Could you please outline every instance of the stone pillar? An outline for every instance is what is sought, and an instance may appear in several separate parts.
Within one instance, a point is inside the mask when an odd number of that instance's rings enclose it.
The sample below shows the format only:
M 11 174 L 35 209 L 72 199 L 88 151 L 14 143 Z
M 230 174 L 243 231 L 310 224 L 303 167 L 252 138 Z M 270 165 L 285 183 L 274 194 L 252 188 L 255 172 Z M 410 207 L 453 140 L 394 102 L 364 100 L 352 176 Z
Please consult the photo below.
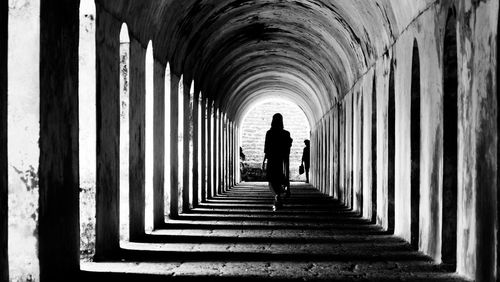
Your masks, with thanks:
M 339 119 L 339 140 L 338 138 L 339 146 L 339 183 L 338 192 L 339 192 L 338 196 L 340 203 L 345 203 L 345 108 L 343 103 L 339 105 L 339 111 L 338 115 Z
M 178 106 L 179 100 L 178 96 L 180 79 L 179 77 L 172 73 L 170 87 L 171 85 L 170 94 L 170 114 L 171 112 L 170 121 L 170 179 L 171 177 L 170 186 L 170 217 L 174 218 L 178 216 L 178 191 L 179 175 L 178 168 L 179 164 L 178 151 L 178 133 L 179 127 L 178 123 L 179 117 L 179 111 Z
M 317 170 L 317 166 L 316 162 L 317 158 L 316 153 L 316 145 L 315 138 L 316 140 L 317 125 L 312 132 L 311 136 L 310 145 L 310 165 L 311 163 L 310 172 L 310 183 L 316 187 L 317 187 L 316 179 L 315 175 Z
M 335 195 L 334 189 L 335 185 L 335 171 L 334 152 L 336 147 L 335 146 L 334 138 L 335 133 L 334 120 L 334 110 L 332 110 L 329 115 L 329 129 L 330 133 L 328 138 L 329 146 L 328 159 L 329 157 L 329 173 L 330 177 L 329 180 L 330 184 L 329 189 L 329 196 L 330 196 L 334 197 Z
M 212 101 L 207 99 L 207 112 L 206 116 L 207 120 L 206 146 L 207 160 L 206 159 L 207 166 L 206 177 L 207 179 L 206 183 L 207 185 L 206 190 L 206 194 L 207 199 L 212 198 L 214 194 L 212 193 L 213 189 L 213 127 L 213 121 L 212 117 L 213 113 Z
M 234 132 L 233 123 L 231 120 L 229 123 L 229 133 L 228 137 L 229 143 L 229 188 L 230 188 L 234 185 L 233 181 L 234 177 L 234 141 L 233 136 Z
M 7 62 L 8 54 L 8 1 L 3 1 L 0 4 L 0 38 L 5 39 L 0 42 L 0 282 L 9 282 L 8 251 L 8 175 L 7 134 L 8 130 L 7 119 L 7 104 L 8 100 L 7 95 L 7 74 L 8 66 Z
M 214 191 L 214 195 L 219 195 L 221 191 L 220 190 L 220 173 L 219 175 L 220 169 L 220 128 L 221 130 L 220 123 L 220 110 L 214 107 L 214 146 L 213 171 Z
M 339 108 L 337 104 L 333 112 L 333 147 L 332 152 L 333 150 L 333 165 L 334 167 L 333 172 L 334 176 L 333 187 L 333 196 L 335 199 L 339 199 L 339 181 L 340 175 L 339 176 L 340 169 L 339 171 L 340 165 L 339 158 L 340 152 L 339 139 L 340 135 L 339 122 Z
M 332 143 L 333 146 L 332 151 L 332 158 L 333 166 L 332 173 L 333 177 L 332 186 L 333 184 L 332 191 L 332 195 L 334 199 L 338 199 L 338 186 L 339 176 L 338 172 L 339 168 L 338 156 L 339 152 L 339 146 L 338 142 L 339 132 L 338 121 L 339 123 L 338 114 L 338 107 L 335 105 L 332 114 Z
M 155 60 L 154 63 L 154 129 L 153 136 L 154 147 L 153 187 L 153 227 L 156 229 L 165 223 L 164 187 L 165 183 L 165 66 Z
M 201 181 L 200 185 L 201 193 L 201 197 L 200 202 L 206 202 L 207 188 L 207 130 L 207 109 L 206 105 L 207 102 L 202 92 L 200 94 L 202 98 L 201 101 L 201 113 L 200 111 L 201 119 L 201 137 L 200 141 L 201 145 Z
M 324 159 L 325 151 L 325 144 L 324 140 L 325 132 L 324 120 L 323 118 L 320 122 L 320 129 L 318 141 L 318 145 L 320 150 L 319 154 L 320 170 L 319 175 L 320 191 L 324 193 L 325 189 L 325 162 L 324 164 L 325 157 Z
M 328 171 L 329 173 L 328 160 L 328 153 L 329 143 L 328 136 L 329 132 L 328 125 L 328 118 L 329 117 L 325 116 L 323 122 L 323 134 L 322 138 L 323 148 L 323 156 L 322 154 L 323 160 L 323 192 L 324 194 L 328 194 L 329 184 L 328 180 L 329 178 Z
M 225 136 L 226 130 L 225 115 L 221 110 L 221 115 L 220 124 L 221 128 L 220 135 L 220 160 L 219 165 L 220 171 L 219 169 L 220 184 L 221 182 L 220 189 L 221 193 L 225 192 L 225 171 L 226 157 L 225 153 L 226 141 Z
M 190 187 L 190 152 L 189 146 L 191 135 L 190 128 L 192 120 L 192 113 L 190 104 L 190 100 L 191 82 L 187 82 L 186 80 L 183 80 L 184 83 L 183 88 L 184 93 L 183 94 L 184 99 L 183 100 L 183 131 L 183 163 L 183 173 L 182 204 L 182 211 L 185 212 L 189 211 L 190 205 L 189 201 Z
M 226 192 L 229 188 L 229 171 L 230 173 L 229 166 L 230 157 L 229 152 L 229 121 L 227 117 L 227 113 L 224 116 L 224 129 L 225 127 L 224 134 L 224 167 L 223 171 L 224 179 L 224 189 Z
M 80 260 L 79 251 L 80 242 L 79 231 L 79 137 L 78 102 L 79 22 L 79 1 L 66 1 L 42 0 L 40 8 L 40 133 L 39 144 L 40 148 L 39 171 L 39 217 L 38 250 L 40 266 L 40 281 L 46 282 L 71 280 L 78 273 Z M 0 76 L 5 77 L 3 70 Z M 3 125 L 6 120 L 2 118 Z M 6 107 L 3 102 L 1 107 Z M 3 109 L 0 112 L 5 115 Z
M 145 62 L 145 55 L 146 51 L 135 38 L 131 38 L 130 43 L 130 125 L 129 133 L 130 135 L 129 174 L 129 194 L 130 234 L 130 241 L 138 241 L 145 233 L 145 145 L 146 141 L 145 136 Z
M 96 30 L 96 119 L 97 127 L 96 137 L 97 161 L 96 174 L 96 248 L 95 260 L 101 260 L 114 254 L 119 248 L 119 178 L 120 110 L 120 86 L 119 82 L 120 66 L 119 50 L 120 42 L 120 23 L 97 5 Z
M 197 206 L 199 201 L 198 195 L 199 187 L 198 179 L 199 175 L 199 164 L 198 160 L 199 150 L 199 136 L 198 132 L 200 124 L 198 123 L 199 117 L 199 100 L 200 92 L 197 90 L 195 90 L 193 101 L 193 110 L 192 114 L 193 126 L 193 154 L 192 158 L 193 166 L 192 180 L 193 186 L 192 185 L 193 193 L 193 207 Z

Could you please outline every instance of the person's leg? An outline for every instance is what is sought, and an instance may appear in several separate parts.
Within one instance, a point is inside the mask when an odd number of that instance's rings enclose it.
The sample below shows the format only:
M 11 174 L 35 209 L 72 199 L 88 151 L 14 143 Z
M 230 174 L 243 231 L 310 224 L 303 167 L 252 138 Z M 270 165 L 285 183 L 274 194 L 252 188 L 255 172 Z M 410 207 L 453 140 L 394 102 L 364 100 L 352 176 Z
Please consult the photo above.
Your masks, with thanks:
M 286 159 L 285 162 L 284 167 L 285 165 L 285 197 L 290 197 L 291 194 L 290 189 L 290 185 L 289 168 L 289 159 Z
M 307 167 L 305 168 L 306 176 L 306 183 L 309 183 L 309 168 Z

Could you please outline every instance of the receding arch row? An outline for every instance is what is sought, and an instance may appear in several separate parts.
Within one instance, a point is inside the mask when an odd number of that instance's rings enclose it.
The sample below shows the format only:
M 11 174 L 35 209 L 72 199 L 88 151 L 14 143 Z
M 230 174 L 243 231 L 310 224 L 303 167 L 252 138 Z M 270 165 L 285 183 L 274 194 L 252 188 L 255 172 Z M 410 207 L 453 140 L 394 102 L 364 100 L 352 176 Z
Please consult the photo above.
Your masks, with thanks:
M 261 54 L 259 50 L 268 50 L 278 56 L 282 56 L 285 64 L 295 64 L 292 70 L 300 75 L 309 75 L 316 86 L 325 88 L 315 93 L 328 103 L 338 96 L 344 95 L 349 87 L 384 50 L 391 40 L 398 35 L 398 29 L 411 19 L 404 16 L 394 14 L 392 5 L 388 0 L 379 3 L 351 2 L 336 4 L 326 1 L 308 1 L 278 2 L 269 0 L 256 3 L 252 1 L 210 1 L 202 3 L 191 1 L 163 1 L 139 3 L 124 0 L 118 5 L 111 5 L 106 2 L 98 3 L 108 12 L 130 24 L 131 33 L 143 43 L 153 37 L 156 57 L 164 64 L 169 61 L 175 74 L 183 73 L 187 80 L 198 80 L 201 90 L 208 96 L 224 100 L 235 93 L 232 89 L 238 88 L 240 81 L 230 78 L 246 76 L 248 69 L 255 65 L 264 64 L 269 59 L 268 54 Z M 409 5 L 414 12 L 422 9 L 422 5 Z M 131 14 L 139 14 L 141 20 L 131 19 Z M 240 95 L 250 95 L 246 93 L 236 93 Z

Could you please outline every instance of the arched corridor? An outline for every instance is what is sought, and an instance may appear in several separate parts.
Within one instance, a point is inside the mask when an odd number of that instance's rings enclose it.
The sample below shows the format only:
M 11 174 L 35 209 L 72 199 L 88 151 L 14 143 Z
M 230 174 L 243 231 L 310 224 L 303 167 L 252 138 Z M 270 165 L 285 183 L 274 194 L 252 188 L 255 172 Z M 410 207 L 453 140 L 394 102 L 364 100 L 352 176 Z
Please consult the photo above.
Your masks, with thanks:
M 169 0 L 147 1 L 120 0 L 70 1 L 39 0 L 39 43 L 34 45 L 40 58 L 31 62 L 39 73 L 38 92 L 25 94 L 39 101 L 38 164 L 36 173 L 38 199 L 35 232 L 38 274 L 30 274 L 38 282 L 99 279 L 114 281 L 213 280 L 324 280 L 497 281 L 499 276 L 499 145 L 498 48 L 499 1 L 375 0 L 353 1 L 315 0 Z M 285 198 L 283 209 L 272 212 L 273 194 L 264 182 L 243 182 L 240 161 L 243 117 L 262 100 L 284 98 L 302 111 L 308 123 L 311 155 L 310 183 L 292 182 L 290 198 Z M 14 280 L 10 231 L 13 213 L 12 157 L 11 149 L 21 146 L 14 137 L 18 119 L 12 117 L 12 103 L 22 82 L 9 79 L 16 65 L 12 33 L 12 11 L 22 6 L 4 0 L 0 7 L 0 38 L 9 39 L 0 41 L 0 282 Z M 86 260 L 80 260 L 82 221 L 90 241 Z M 93 6 L 85 21 L 87 29 L 81 30 L 82 4 Z M 303 137 L 292 136 L 294 142 L 302 145 Z

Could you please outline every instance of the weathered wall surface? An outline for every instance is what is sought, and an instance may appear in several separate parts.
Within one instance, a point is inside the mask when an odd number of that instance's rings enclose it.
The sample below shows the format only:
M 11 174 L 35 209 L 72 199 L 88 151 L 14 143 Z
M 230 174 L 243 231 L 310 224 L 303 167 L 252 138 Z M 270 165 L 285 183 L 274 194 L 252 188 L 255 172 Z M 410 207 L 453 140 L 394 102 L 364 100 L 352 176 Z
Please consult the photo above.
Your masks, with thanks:
M 497 152 L 498 133 L 497 126 L 497 97 L 495 75 L 497 64 L 496 52 L 499 3 L 495 1 L 488 1 L 476 2 L 462 1 L 458 7 L 457 14 L 459 19 L 458 24 L 458 74 L 461 79 L 458 92 L 459 108 L 458 114 L 459 118 L 458 189 L 458 214 L 459 218 L 458 227 L 458 268 L 459 272 L 475 278 L 479 281 L 493 281 L 495 262 L 495 232 L 498 222 L 496 218 L 497 203 L 495 203 L 498 184 L 496 178 L 498 165 Z
M 377 222 L 386 228 L 388 223 L 388 98 L 390 63 L 394 65 L 395 85 L 396 122 L 395 169 L 395 234 L 409 241 L 411 237 L 411 139 L 411 107 L 412 52 L 414 39 L 418 44 L 420 55 L 421 119 L 420 180 L 420 233 L 419 250 L 441 261 L 442 236 L 443 120 L 443 46 L 445 27 L 450 1 L 431 5 L 409 25 L 396 41 L 388 53 L 391 57 L 384 55 L 378 60 L 370 71 L 366 73 L 343 99 L 345 132 L 347 136 L 340 136 L 346 143 L 341 145 L 341 193 L 348 194 L 354 189 L 354 209 L 363 204 L 363 216 L 370 217 L 369 206 L 371 195 L 372 176 L 371 169 L 372 159 L 371 144 L 376 141 L 376 189 Z M 496 269 L 497 189 L 497 129 L 496 64 L 496 36 L 498 24 L 498 1 L 484 1 L 478 2 L 462 1 L 455 4 L 458 18 L 458 85 L 459 89 L 458 108 L 458 199 L 457 272 L 480 281 L 493 281 Z M 373 96 L 374 91 L 376 95 L 376 128 L 371 128 Z M 363 202 L 358 204 L 356 194 L 362 176 Z M 362 134 L 358 131 L 361 122 L 357 117 L 362 114 L 364 118 Z M 358 94 L 363 96 L 363 106 L 357 104 Z M 360 147 L 361 141 L 364 153 L 352 152 Z M 376 140 L 371 139 L 372 130 L 376 130 Z M 372 69 L 376 76 L 374 83 Z
M 7 62 L 8 40 L 4 40 L 8 38 L 8 1 L 3 1 L 0 5 L 0 38 L 5 38 L 0 45 L 0 282 L 6 282 L 9 280 L 8 247 L 8 177 L 8 163 L 7 154 L 8 150 L 7 137 L 7 132 L 8 128 L 7 121 L 7 71 L 8 67 Z

